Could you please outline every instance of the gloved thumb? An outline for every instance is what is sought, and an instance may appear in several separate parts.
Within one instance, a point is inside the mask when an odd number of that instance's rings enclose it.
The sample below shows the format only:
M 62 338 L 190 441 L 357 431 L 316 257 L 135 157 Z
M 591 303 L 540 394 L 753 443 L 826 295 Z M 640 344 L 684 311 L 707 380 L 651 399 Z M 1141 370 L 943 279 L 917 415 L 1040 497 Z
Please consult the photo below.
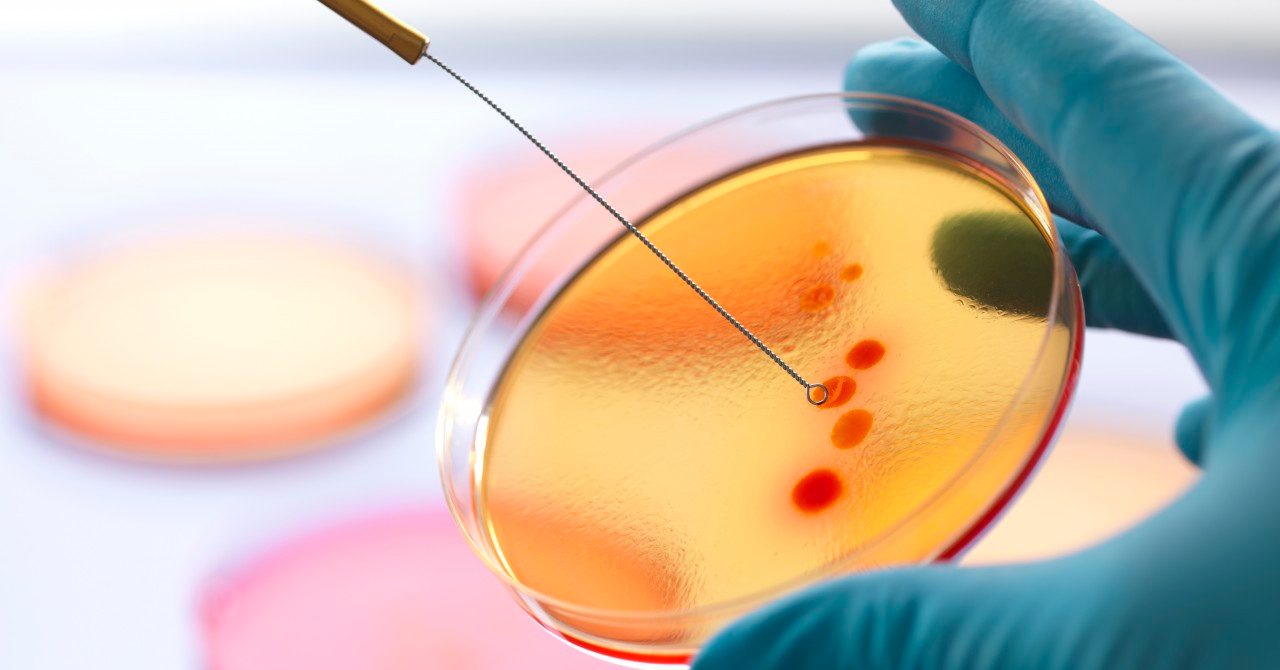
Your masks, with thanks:
M 1176 423 L 1175 430 L 1175 439 L 1177 445 L 1186 458 L 1196 465 L 1202 465 L 1207 438 L 1209 434 L 1209 428 L 1208 424 L 1211 419 L 1212 404 L 1213 396 L 1206 396 L 1190 403 L 1184 407 Z
M 865 574 L 829 582 L 786 599 L 742 619 L 715 637 L 694 660 L 693 670 L 809 670 L 910 668 L 924 670 L 964 668 L 1042 667 L 1041 661 L 1062 657 L 1073 632 L 1084 631 L 1090 624 L 1086 603 L 1091 589 L 1057 561 L 1048 563 L 982 568 L 920 567 Z

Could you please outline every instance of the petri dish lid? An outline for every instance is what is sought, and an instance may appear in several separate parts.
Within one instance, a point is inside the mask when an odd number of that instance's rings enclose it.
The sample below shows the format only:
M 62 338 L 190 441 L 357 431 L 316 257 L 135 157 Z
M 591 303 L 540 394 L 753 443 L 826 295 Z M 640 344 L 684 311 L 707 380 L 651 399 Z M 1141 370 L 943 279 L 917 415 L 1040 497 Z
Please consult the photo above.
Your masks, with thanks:
M 830 576 L 889 565 L 949 559 L 971 544 L 1023 485 L 1051 442 L 1073 389 L 1084 325 L 1074 273 L 1058 245 L 1043 197 L 1017 159 L 983 130 L 943 110 L 898 97 L 852 94 L 797 97 L 727 115 L 666 141 L 618 167 L 598 188 L 715 298 L 810 380 L 827 382 L 833 398 L 820 408 L 808 404 L 803 391 L 592 203 L 583 199 L 551 224 L 489 295 L 457 357 L 441 418 L 441 467 L 452 510 L 475 548 L 550 627 L 585 647 L 624 658 L 679 662 L 729 618 L 787 590 Z M 557 264 L 559 276 L 524 310 L 511 302 L 524 279 Z M 514 329 L 495 315 L 503 309 L 520 317 Z M 566 249 L 576 249 L 578 262 L 564 266 Z
M 101 250 L 58 265 L 35 282 L 23 307 L 21 356 L 30 400 L 46 422 L 79 443 L 138 457 L 195 461 L 254 460 L 326 443 L 384 414 L 408 392 L 418 375 L 420 295 L 410 274 L 394 262 L 326 238 L 281 232 L 205 231 L 156 237 Z

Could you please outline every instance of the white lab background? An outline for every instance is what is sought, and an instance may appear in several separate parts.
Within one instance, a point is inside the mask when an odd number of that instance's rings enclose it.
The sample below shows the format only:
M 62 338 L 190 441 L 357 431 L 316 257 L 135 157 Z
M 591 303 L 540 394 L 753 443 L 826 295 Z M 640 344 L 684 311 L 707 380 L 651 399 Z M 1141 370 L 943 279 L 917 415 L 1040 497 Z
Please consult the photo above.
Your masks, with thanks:
M 428 65 L 409 68 L 311 0 L 50 0 L 24 3 L 0 0 L 0 268 L 6 294 L 0 326 L 11 326 L 10 284 L 22 268 L 68 245 L 110 235 L 119 225 L 146 225 L 176 210 L 213 202 L 226 209 L 336 216 L 410 252 L 430 275 L 435 308 L 423 388 L 407 416 L 364 440 L 319 454 L 260 467 L 201 470 L 138 464 L 84 452 L 50 437 L 27 408 L 9 337 L 0 364 L 0 670 L 183 670 L 203 667 L 195 602 L 211 575 L 259 545 L 364 509 L 439 497 L 433 439 L 436 397 L 472 303 L 462 287 L 451 201 L 460 171 L 472 167 L 479 149 L 514 142 L 508 127 Z M 768 2 L 761 0 L 661 0 L 598 2 L 583 0 L 387 0 L 384 5 L 432 36 L 434 52 L 458 67 L 538 132 L 563 137 L 577 128 L 636 128 L 646 141 L 723 111 L 772 98 L 837 89 L 844 61 L 866 42 L 908 33 L 887 0 Z M 1180 483 L 1190 477 L 1171 444 L 1171 422 L 1183 404 L 1204 392 L 1197 372 L 1177 344 L 1090 331 L 1081 387 L 1061 451 L 1076 469 L 1056 476 L 1052 458 L 1024 501 L 991 536 L 991 560 L 1032 554 L 1033 532 L 1082 509 L 1096 521 L 1077 540 L 1132 521 L 1105 518 L 1107 496 L 1123 496 L 1124 483 L 1088 445 L 1109 444 Z M 1244 106 L 1274 125 L 1280 122 L 1280 4 L 1270 0 L 1165 1 L 1115 0 L 1105 3 L 1201 69 Z

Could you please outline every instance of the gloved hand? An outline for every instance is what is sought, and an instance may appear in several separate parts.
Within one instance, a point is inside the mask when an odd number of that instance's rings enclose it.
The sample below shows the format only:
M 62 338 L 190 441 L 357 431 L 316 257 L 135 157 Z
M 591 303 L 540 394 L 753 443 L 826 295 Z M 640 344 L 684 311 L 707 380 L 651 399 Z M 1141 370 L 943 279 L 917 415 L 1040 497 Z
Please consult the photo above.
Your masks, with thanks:
M 962 568 L 931 566 L 890 570 L 830 581 L 748 616 L 716 637 L 695 661 L 694 670 L 1029 668 L 1037 669 L 1280 668 L 1280 139 L 1224 99 L 1208 84 L 1142 35 L 1088 0 L 896 0 L 909 23 L 938 50 L 912 41 L 875 46 L 856 56 L 847 73 L 847 87 L 916 97 L 949 108 L 992 130 L 1031 166 L 1057 214 L 1089 228 L 1061 221 L 1063 236 L 1081 276 L 1089 323 L 1175 337 L 1189 347 L 1213 394 L 1185 411 L 1177 430 L 1180 447 L 1206 470 L 1199 482 L 1174 504 L 1125 534 L 1092 549 L 1056 560 L 1006 567 Z

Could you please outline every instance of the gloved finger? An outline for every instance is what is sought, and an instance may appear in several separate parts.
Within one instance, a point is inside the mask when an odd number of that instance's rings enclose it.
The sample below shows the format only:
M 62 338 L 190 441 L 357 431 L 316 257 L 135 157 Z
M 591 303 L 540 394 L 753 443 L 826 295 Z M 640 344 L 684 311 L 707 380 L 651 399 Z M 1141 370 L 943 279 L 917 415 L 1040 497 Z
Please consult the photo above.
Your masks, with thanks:
M 713 639 L 694 660 L 693 670 L 816 670 L 878 668 L 911 668 L 921 670 L 973 668 L 1053 667 L 1050 660 L 1070 657 L 1065 651 L 1073 642 L 1073 633 L 1086 630 L 1088 608 L 1080 606 L 1089 589 L 1075 574 L 1053 569 L 1053 563 L 993 568 L 963 569 L 937 566 L 894 570 L 835 580 L 798 594 L 741 619 Z M 1070 585 L 1079 592 L 1065 600 L 1063 585 Z M 1076 667 L 1100 667 L 1080 657 Z
M 931 46 L 921 41 L 904 39 L 870 45 L 859 51 L 845 69 L 844 90 L 882 93 L 917 99 L 946 109 L 966 118 L 990 132 L 1013 151 L 1032 173 L 1053 210 L 1076 221 L 1089 225 L 1074 194 L 1070 191 L 1060 172 L 1042 148 L 1017 129 L 990 100 L 972 75 Z
M 1202 465 L 1202 459 L 1205 452 L 1206 442 L 1210 434 L 1209 425 L 1212 407 L 1212 396 L 1207 396 L 1190 403 L 1184 407 L 1177 420 L 1175 430 L 1175 441 L 1180 450 L 1188 460 L 1198 465 Z
M 953 215 L 940 222 L 932 237 L 930 251 L 934 271 L 945 287 L 966 301 L 1007 314 L 1044 318 L 1049 309 L 1053 282 L 1052 257 L 1040 231 L 1023 216 L 1014 212 L 973 210 Z M 1055 216 L 1063 244 L 1077 270 L 1083 293 L 1087 325 L 1122 329 L 1148 335 L 1169 337 L 1170 333 L 1162 314 L 1112 245 L 1103 236 Z M 875 119 L 855 117 L 855 122 L 876 126 Z M 993 256 L 1006 259 L 999 263 L 991 263 Z
M 1148 38 L 1090 0 L 895 0 L 895 4 L 917 32 L 973 75 L 1004 115 L 1040 146 L 1059 169 L 1090 220 L 1097 223 L 1152 288 L 1156 301 L 1183 308 L 1197 300 L 1210 301 L 1204 281 L 1191 285 L 1184 278 L 1209 276 L 1218 248 L 1238 251 L 1248 228 L 1227 230 L 1210 225 L 1221 215 L 1259 214 L 1248 196 L 1271 176 L 1267 166 L 1280 160 L 1268 131 L 1221 96 L 1214 88 Z M 1209 315 L 1191 314 L 1170 325 L 1188 334 L 1203 363 L 1209 338 L 1194 331 L 1196 322 L 1210 322 Z M 1224 279 L 1215 290 L 1229 292 L 1244 284 L 1246 268 Z
M 1134 333 L 1163 338 L 1174 338 L 1165 318 L 1135 274 L 1110 241 L 1098 233 L 1060 217 L 1055 217 L 1056 227 L 1079 278 L 1085 308 L 1086 324 L 1091 327 L 1112 328 Z
M 1066 219 L 1078 220 L 1083 213 L 1057 168 L 1040 147 L 1025 136 L 994 105 L 971 74 L 930 46 L 917 40 L 902 40 L 872 45 L 861 50 L 850 63 L 845 74 L 845 89 L 886 93 L 919 99 L 952 111 L 987 129 L 1014 151 L 1032 171 L 1054 210 L 1068 218 L 1057 217 L 1059 232 L 1077 270 L 1085 300 L 1087 324 L 1094 327 L 1113 328 L 1156 337 L 1172 337 L 1166 321 L 1146 290 L 1112 244 L 1103 237 Z

